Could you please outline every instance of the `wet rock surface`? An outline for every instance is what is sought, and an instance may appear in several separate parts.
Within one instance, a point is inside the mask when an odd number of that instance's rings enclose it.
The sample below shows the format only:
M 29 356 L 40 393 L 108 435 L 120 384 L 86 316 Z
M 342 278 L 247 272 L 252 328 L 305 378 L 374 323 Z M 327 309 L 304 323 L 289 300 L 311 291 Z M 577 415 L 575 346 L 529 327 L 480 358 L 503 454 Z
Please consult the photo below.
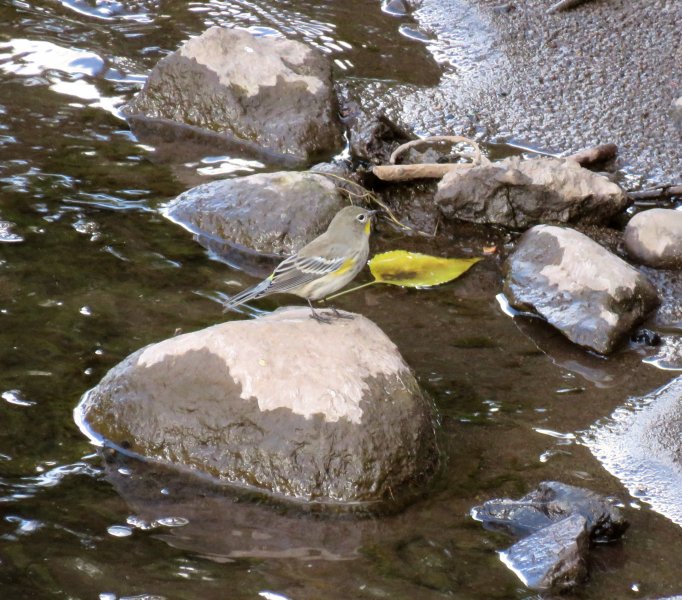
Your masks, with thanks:
M 526 232 L 505 265 L 504 293 L 512 305 L 518 309 L 535 311 L 574 342 L 603 354 L 611 352 L 623 337 L 659 303 L 654 286 L 639 271 L 586 236 L 572 229 L 545 225 L 538 225 Z
M 373 164 L 388 164 L 393 150 L 399 145 L 417 138 L 414 134 L 382 115 L 375 116 L 365 113 L 356 103 L 348 102 L 346 108 L 350 112 L 347 121 L 350 143 L 350 151 L 353 159 Z
M 277 172 L 215 181 L 199 185 L 180 195 L 167 206 L 165 214 L 197 235 L 200 242 L 213 248 L 218 240 L 243 249 L 261 253 L 283 255 L 291 254 L 325 231 L 336 212 L 348 204 L 348 200 L 328 176 L 306 172 Z
M 588 533 L 591 540 L 603 542 L 618 539 L 627 528 L 628 524 L 619 509 L 601 495 L 586 489 L 557 482 L 541 482 L 536 489 L 518 500 L 498 499 L 488 501 L 472 510 L 473 516 L 487 527 L 504 530 L 516 536 L 527 536 L 573 515 L 580 515 L 584 520 L 583 526 Z
M 587 577 L 586 557 L 588 546 L 588 537 L 585 518 L 581 515 L 575 514 L 549 526 L 519 541 L 501 554 L 501 559 L 522 581 L 528 587 L 539 590 L 565 591 L 574 587 Z
M 523 229 L 536 224 L 546 222 L 596 224 L 605 223 L 628 205 L 627 197 L 618 185 L 601 176 L 581 167 L 575 161 L 544 158 L 522 160 L 518 156 L 491 164 L 478 166 L 465 171 L 451 171 L 439 182 L 435 200 L 445 217 Z
M 329 157 L 343 147 L 341 126 L 337 114 L 337 100 L 333 89 L 330 61 L 318 51 L 299 42 L 276 38 L 255 37 L 246 31 L 212 27 L 201 35 L 188 41 L 177 51 L 159 61 L 149 76 L 143 90 L 125 107 L 124 112 L 133 125 L 152 130 L 174 123 L 191 128 L 195 136 L 205 132 L 208 138 L 220 137 L 249 153 L 273 158 L 288 156 L 302 163 Z
M 599 421 L 583 436 L 585 442 L 596 457 L 610 473 L 619 478 L 632 495 L 651 504 L 652 508 L 682 526 L 682 508 L 679 501 L 682 493 L 682 470 L 680 466 L 682 458 L 682 377 L 678 377 L 671 382 L 648 395 L 630 400 L 614 411 L 610 417 Z
M 667 209 L 657 208 L 638 213 L 629 222 L 625 229 L 624 236 L 624 244 L 629 255 L 639 262 L 656 268 L 682 268 L 682 211 Z
M 526 536 L 501 554 L 502 561 L 531 589 L 562 591 L 579 584 L 587 575 L 587 555 L 591 541 L 612 541 L 621 537 L 628 525 L 619 510 L 603 497 L 589 490 L 557 482 L 542 482 L 537 488 L 519 500 L 501 499 L 490 500 L 472 510 L 472 516 L 489 528 L 502 529 L 518 536 Z
M 311 319 L 309 309 L 282 310 L 261 319 L 226 323 L 159 342 L 135 352 L 112 370 L 84 398 L 79 409 L 79 417 L 89 435 L 149 459 L 210 474 L 222 480 L 293 499 L 338 503 L 379 501 L 425 483 L 437 462 L 433 406 L 423 395 L 395 346 L 372 322 L 359 315 L 322 324 Z

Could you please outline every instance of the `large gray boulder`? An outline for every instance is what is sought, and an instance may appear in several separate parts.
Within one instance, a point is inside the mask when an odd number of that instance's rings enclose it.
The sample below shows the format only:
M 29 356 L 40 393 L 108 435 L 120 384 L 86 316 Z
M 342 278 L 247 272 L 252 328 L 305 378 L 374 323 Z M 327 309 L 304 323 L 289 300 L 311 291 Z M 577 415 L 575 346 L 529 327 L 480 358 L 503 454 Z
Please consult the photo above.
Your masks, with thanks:
M 543 317 L 573 342 L 604 354 L 611 352 L 622 338 L 658 304 L 656 291 L 648 280 L 636 269 L 586 236 L 572 229 L 540 224 L 527 231 L 505 265 L 504 293 L 514 307 L 521 310 L 533 311 Z
M 337 101 L 333 87 L 330 61 L 320 52 L 299 42 L 277 38 L 256 37 L 245 31 L 212 27 L 201 35 L 186 42 L 180 49 L 159 61 L 149 76 L 143 89 L 123 110 L 127 118 L 143 127 L 145 121 L 159 121 L 188 126 L 197 134 L 206 133 L 209 138 L 217 134 L 228 140 L 239 141 L 245 150 L 290 156 L 302 162 L 310 162 L 333 155 L 343 147 L 342 129 L 338 116 Z
M 638 213 L 629 221 L 624 233 L 624 244 L 627 251 L 636 261 L 653 267 L 674 269 L 682 268 L 682 211 L 657 208 Z
M 539 158 L 524 160 L 517 157 L 512 157 L 499 162 L 478 166 L 465 171 L 451 171 L 439 182 L 435 200 L 445 217 L 487 224 L 497 224 L 519 229 L 525 229 L 535 224 L 548 222 L 565 223 L 602 224 L 623 210 L 629 203 L 627 196 L 617 184 L 580 166 L 575 161 L 549 158 Z
M 677 524 L 682 525 L 682 434 L 682 377 L 677 377 L 667 385 L 641 398 L 633 398 L 614 411 L 610 418 L 601 420 L 581 437 L 595 456 L 611 474 L 619 478 L 632 495 L 650 504 L 652 508 Z
M 341 503 L 374 502 L 397 496 L 411 484 L 423 485 L 437 463 L 433 405 L 422 395 L 415 379 L 394 345 L 375 324 L 359 315 L 322 324 L 310 318 L 309 308 L 284 310 L 256 320 L 223 323 L 204 330 L 175 337 L 137 351 L 111 370 L 96 387 L 84 396 L 76 415 L 86 434 L 155 461 L 205 472 L 222 480 L 295 499 Z
M 165 215 L 198 235 L 199 241 L 203 243 L 208 240 L 221 240 L 244 249 L 270 254 L 285 255 L 291 254 L 326 230 L 333 216 L 349 202 L 334 184 L 331 179 L 323 175 L 306 172 L 274 172 L 205 183 L 186 191 L 171 202 L 165 209 Z

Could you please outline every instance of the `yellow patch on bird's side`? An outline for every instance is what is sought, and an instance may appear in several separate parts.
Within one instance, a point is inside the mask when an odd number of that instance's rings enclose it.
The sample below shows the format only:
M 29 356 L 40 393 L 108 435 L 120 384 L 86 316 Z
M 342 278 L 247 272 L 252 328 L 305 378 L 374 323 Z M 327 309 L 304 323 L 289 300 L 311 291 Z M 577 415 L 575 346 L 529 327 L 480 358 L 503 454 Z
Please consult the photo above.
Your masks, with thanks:
M 346 259 L 339 269 L 331 274 L 333 276 L 340 276 L 347 272 L 354 267 L 355 263 L 355 258 L 350 258 Z

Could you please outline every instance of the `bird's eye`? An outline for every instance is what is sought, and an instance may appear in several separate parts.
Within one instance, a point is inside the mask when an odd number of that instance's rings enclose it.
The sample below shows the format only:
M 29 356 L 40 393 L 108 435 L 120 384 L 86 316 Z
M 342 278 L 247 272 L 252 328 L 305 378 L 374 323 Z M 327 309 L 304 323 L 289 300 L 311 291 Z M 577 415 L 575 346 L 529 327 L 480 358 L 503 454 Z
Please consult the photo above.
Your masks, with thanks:
M 357 220 L 362 223 L 366 221 L 366 215 L 364 214 L 360 214 L 359 216 L 358 214 Z

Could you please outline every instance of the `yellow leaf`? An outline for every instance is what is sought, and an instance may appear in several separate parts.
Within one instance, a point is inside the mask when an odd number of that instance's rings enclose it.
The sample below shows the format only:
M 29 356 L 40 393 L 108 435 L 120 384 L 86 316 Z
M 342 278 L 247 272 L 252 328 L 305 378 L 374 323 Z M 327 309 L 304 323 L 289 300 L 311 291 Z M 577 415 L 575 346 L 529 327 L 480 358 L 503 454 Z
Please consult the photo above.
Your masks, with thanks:
M 461 275 L 481 259 L 477 258 L 462 259 L 452 258 L 443 258 L 400 250 L 396 250 L 376 255 L 369 261 L 370 270 L 376 281 L 384 283 L 408 287 L 429 287 L 445 283 L 455 279 Z

